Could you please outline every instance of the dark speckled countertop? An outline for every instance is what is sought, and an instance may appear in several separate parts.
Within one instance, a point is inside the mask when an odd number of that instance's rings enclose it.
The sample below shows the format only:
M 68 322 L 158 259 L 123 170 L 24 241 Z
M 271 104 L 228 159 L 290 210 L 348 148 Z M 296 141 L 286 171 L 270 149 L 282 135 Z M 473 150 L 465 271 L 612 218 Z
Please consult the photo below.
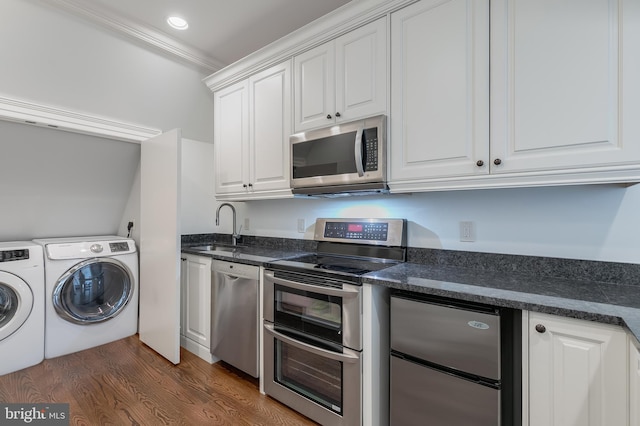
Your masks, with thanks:
M 278 249 L 255 247 L 241 247 L 234 251 L 206 251 L 194 249 L 193 247 L 183 246 L 182 252 L 203 256 L 211 257 L 216 260 L 229 261 L 237 263 L 261 266 L 265 263 L 277 259 L 282 259 L 297 256 L 304 252 Z
M 640 287 L 635 282 L 630 285 L 538 275 L 526 273 L 471 269 L 457 266 L 429 265 L 410 263 L 406 263 L 365 275 L 365 282 L 403 290 L 479 302 L 493 305 L 566 316 L 575 318 L 619 325 L 626 327 L 636 339 L 640 341 Z
M 640 343 L 640 264 L 631 264 L 500 254 L 413 248 L 409 248 L 407 254 L 408 262 L 365 275 L 365 283 L 386 286 L 390 288 L 448 297 L 518 309 L 540 312 L 624 326 L 636 339 L 635 345 Z M 183 252 L 208 256 L 217 259 L 260 266 L 271 260 L 289 258 L 308 252 L 314 252 L 316 248 L 314 241 L 259 237 L 245 237 L 244 243 L 249 246 L 234 252 L 205 252 L 194 250 L 191 246 L 207 244 L 213 241 L 230 242 L 230 236 L 207 234 L 182 236 Z

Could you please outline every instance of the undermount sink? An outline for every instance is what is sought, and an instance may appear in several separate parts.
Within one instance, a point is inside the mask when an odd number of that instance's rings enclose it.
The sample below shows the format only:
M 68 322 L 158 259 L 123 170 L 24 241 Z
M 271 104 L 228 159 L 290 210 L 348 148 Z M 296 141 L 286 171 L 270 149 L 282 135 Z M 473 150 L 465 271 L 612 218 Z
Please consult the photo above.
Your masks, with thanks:
M 190 249 L 198 251 L 222 251 L 231 252 L 235 251 L 240 250 L 247 246 L 241 245 L 235 245 L 235 246 L 228 244 L 221 244 L 217 243 L 213 245 L 207 245 L 190 247 Z

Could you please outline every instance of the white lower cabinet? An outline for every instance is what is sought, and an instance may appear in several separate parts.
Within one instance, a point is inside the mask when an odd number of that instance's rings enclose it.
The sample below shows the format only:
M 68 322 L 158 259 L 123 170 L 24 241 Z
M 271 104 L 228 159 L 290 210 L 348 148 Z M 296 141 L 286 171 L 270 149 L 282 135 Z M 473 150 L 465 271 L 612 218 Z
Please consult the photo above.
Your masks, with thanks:
M 629 347 L 629 426 L 640 426 L 640 348 L 636 346 L 630 340 Z
M 628 361 L 627 334 L 621 327 L 581 320 L 530 312 L 528 325 L 529 349 L 529 426 L 622 426 L 628 424 Z M 636 358 L 635 372 L 636 398 L 637 394 L 639 362 Z
M 210 353 L 211 283 L 211 272 L 212 258 L 182 253 L 181 260 L 181 346 L 210 363 L 217 361 Z

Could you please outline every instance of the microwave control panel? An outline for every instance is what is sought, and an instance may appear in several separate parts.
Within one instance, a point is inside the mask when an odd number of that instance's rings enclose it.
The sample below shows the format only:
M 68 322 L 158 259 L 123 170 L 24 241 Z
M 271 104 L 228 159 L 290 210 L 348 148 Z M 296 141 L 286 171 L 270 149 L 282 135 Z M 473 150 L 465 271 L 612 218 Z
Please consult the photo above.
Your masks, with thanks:
M 369 128 L 363 130 L 364 144 L 364 160 L 365 162 L 364 169 L 366 172 L 371 171 L 378 171 L 378 143 L 377 128 Z

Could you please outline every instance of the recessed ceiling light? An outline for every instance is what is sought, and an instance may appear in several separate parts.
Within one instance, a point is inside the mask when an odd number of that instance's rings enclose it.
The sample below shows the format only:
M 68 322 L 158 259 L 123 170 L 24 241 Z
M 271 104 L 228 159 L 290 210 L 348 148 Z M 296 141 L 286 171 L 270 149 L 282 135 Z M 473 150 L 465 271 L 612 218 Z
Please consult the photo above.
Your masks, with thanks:
M 176 16 L 169 16 L 171 17 L 167 18 L 167 23 L 173 28 L 180 30 L 184 30 L 188 28 L 188 22 L 184 19 L 180 17 Z

